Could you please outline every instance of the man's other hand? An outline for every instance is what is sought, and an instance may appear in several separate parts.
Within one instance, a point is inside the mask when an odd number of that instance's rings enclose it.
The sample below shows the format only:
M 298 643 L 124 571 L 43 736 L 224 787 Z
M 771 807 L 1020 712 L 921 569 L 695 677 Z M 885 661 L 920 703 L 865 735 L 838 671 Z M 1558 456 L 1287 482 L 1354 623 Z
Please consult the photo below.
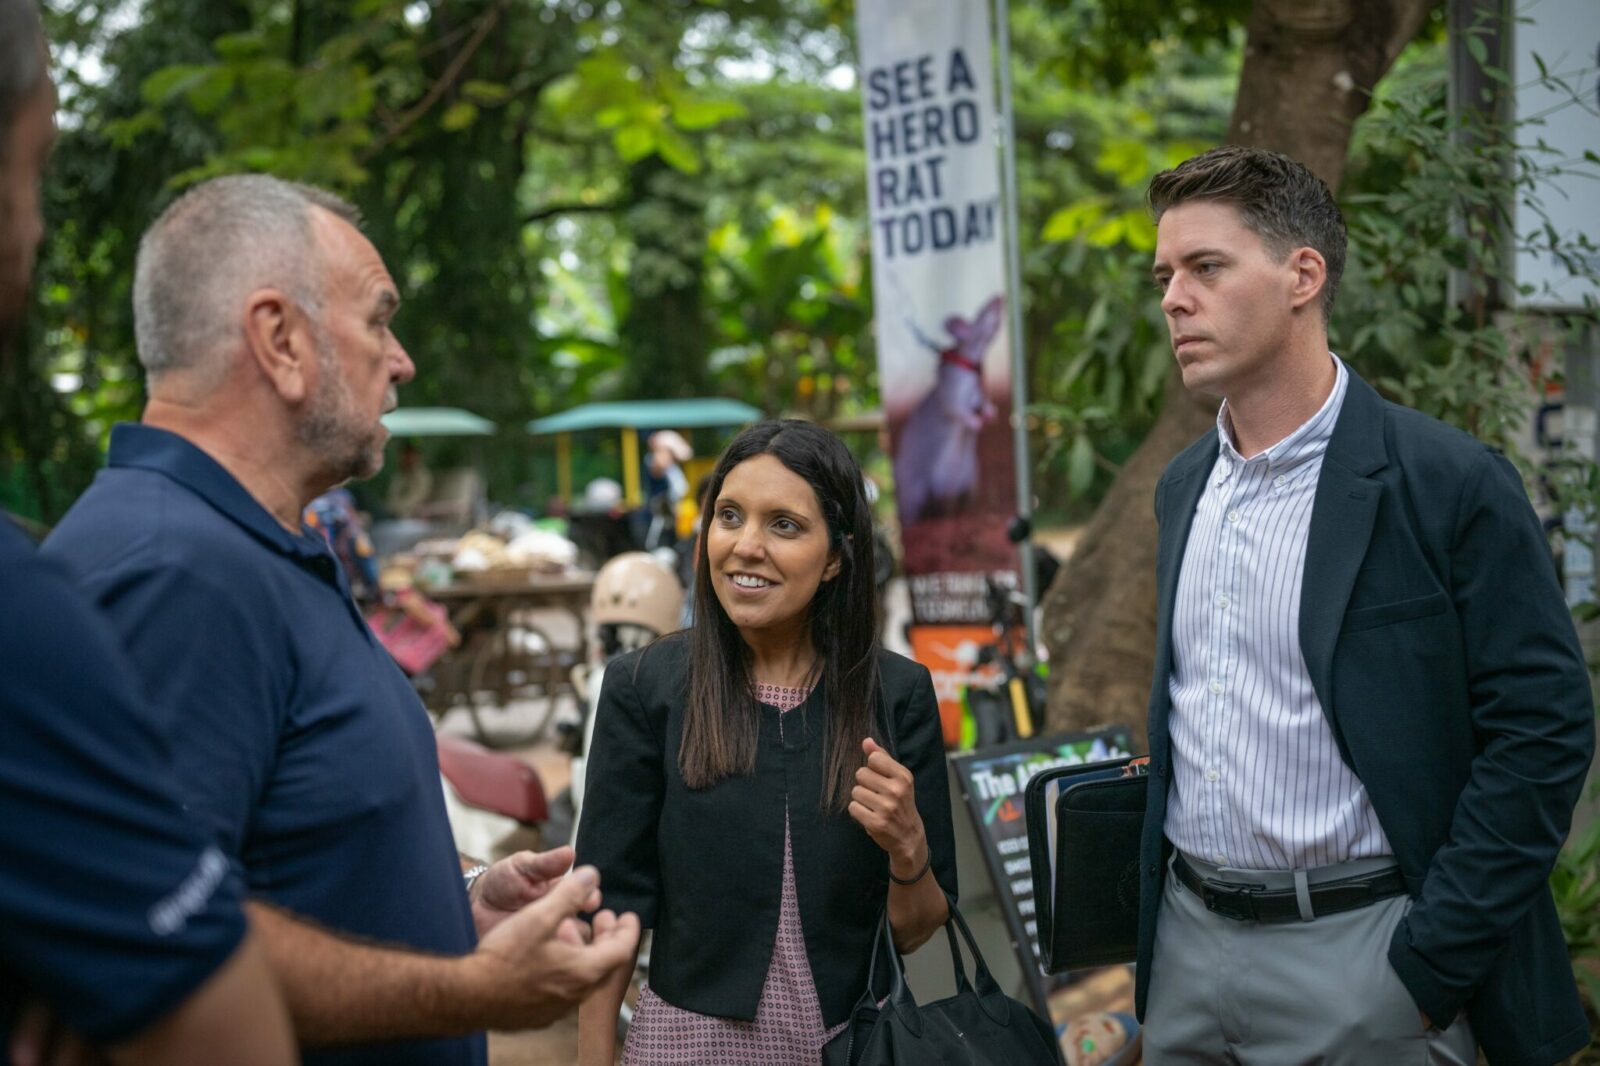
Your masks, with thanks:
M 596 911 L 601 903 L 598 871 L 582 866 L 553 885 L 538 900 L 503 918 L 464 962 L 471 966 L 476 997 L 486 1007 L 488 1027 L 496 1029 L 540 1028 L 569 1013 L 589 993 L 633 959 L 641 929 L 637 915 L 599 911 L 593 920 L 592 937 L 587 940 L 577 915 L 580 911 Z
M 576 854 L 571 847 L 562 846 L 543 852 L 521 851 L 495 863 L 476 880 L 470 893 L 473 918 L 477 936 L 481 939 L 507 918 L 529 904 L 543 898 L 572 866 Z

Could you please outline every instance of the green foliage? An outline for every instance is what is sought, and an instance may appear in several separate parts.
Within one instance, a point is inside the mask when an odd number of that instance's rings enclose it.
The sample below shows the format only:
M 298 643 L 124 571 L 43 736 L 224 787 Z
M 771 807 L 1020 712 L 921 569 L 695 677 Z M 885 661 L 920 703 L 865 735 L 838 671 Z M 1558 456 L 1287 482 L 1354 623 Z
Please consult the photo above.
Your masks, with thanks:
M 1151 176 L 1218 142 L 1225 129 L 1235 64 L 1225 57 L 1177 53 L 1175 48 L 1148 74 L 1134 78 L 1118 94 L 1102 96 L 1061 88 L 1028 107 L 1060 116 L 1037 134 L 1054 165 L 1048 181 L 1024 171 L 1024 235 L 1037 232 L 1037 242 L 1024 263 L 1029 291 L 1028 337 L 1034 356 L 1030 425 L 1035 431 L 1038 494 L 1047 516 L 1064 517 L 1083 513 L 1101 494 L 1155 419 L 1173 358 L 1149 272 L 1155 234 L 1143 198 Z M 1061 26 L 1044 23 L 1019 39 L 1019 46 L 1047 54 L 1064 45 Z M 1029 228 L 1030 194 L 1046 216 Z M 1071 137 L 1068 152 L 1047 152 L 1052 140 L 1059 144 Z M 1022 129 L 1047 120 L 1022 113 Z
M 1518 200 L 1536 209 L 1539 182 L 1563 169 L 1591 165 L 1546 160 L 1521 127 L 1471 114 L 1452 120 L 1445 104 L 1446 75 L 1442 55 L 1431 51 L 1414 57 L 1395 77 L 1358 128 L 1345 210 L 1350 236 L 1350 256 L 1331 328 L 1332 345 L 1394 398 L 1506 448 L 1537 481 L 1559 514 L 1573 507 L 1592 517 L 1600 500 L 1592 461 L 1574 456 L 1557 456 L 1555 467 L 1540 472 L 1520 442 L 1530 413 L 1542 400 L 1542 385 L 1560 381 L 1559 351 L 1600 320 L 1594 309 L 1564 318 L 1503 305 L 1509 297 L 1534 295 L 1529 287 L 1514 290 L 1513 261 L 1517 248 L 1535 246 L 1552 252 L 1574 273 L 1591 270 L 1593 248 L 1583 236 L 1569 244 L 1547 226 L 1534 233 L 1513 233 L 1509 205 Z
M 1574 836 L 1560 854 L 1550 881 L 1569 952 L 1574 961 L 1574 970 L 1591 1017 L 1591 1027 L 1600 1019 L 1600 819 L 1594 819 L 1581 834 Z M 1590 1049 L 1579 1057 L 1580 1062 L 1600 1062 L 1600 1048 L 1591 1043 Z
M 1153 0 L 1056 0 L 1046 5 L 1050 17 L 1063 27 L 1062 48 L 1051 60 L 1053 71 L 1067 83 L 1080 86 L 1118 88 L 1157 69 L 1164 59 L 1179 50 L 1195 53 L 1219 52 L 1227 48 L 1250 11 L 1250 0 L 1178 0 L 1164 3 Z
M 745 115 L 745 108 L 733 99 L 694 92 L 675 68 L 664 66 L 649 74 L 631 62 L 620 48 L 609 48 L 580 62 L 575 70 L 551 87 L 547 102 L 552 114 L 562 121 L 592 122 L 601 129 L 611 131 L 613 145 L 622 161 L 632 164 L 654 154 L 683 173 L 696 174 L 703 168 L 702 154 L 682 131 L 703 131 Z
M 710 291 L 719 344 L 710 361 L 721 391 L 757 398 L 766 410 L 825 420 L 870 406 L 876 390 L 875 352 L 866 341 L 870 317 L 862 234 L 823 205 L 806 217 L 788 206 L 773 206 L 750 230 L 729 222 L 712 234 Z

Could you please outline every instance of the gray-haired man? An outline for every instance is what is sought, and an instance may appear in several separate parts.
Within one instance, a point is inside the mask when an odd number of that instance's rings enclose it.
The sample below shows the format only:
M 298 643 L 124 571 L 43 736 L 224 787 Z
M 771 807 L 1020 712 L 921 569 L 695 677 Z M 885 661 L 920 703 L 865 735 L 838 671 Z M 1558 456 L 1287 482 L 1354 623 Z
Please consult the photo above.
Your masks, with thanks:
M 242 867 L 256 902 L 250 904 L 303 1043 L 344 1048 L 306 1053 L 307 1063 L 482 1064 L 486 1049 L 479 1030 L 546 1025 L 632 956 L 638 920 L 601 912 L 587 945 L 573 916 L 601 904 L 592 868 L 557 881 L 571 853 L 505 859 L 465 892 L 437 778 L 437 755 L 429 721 L 407 681 L 367 627 L 326 544 L 300 520 L 309 500 L 338 483 L 379 470 L 386 433 L 379 420 L 415 369 L 390 327 L 400 305 L 400 291 L 348 206 L 328 193 L 262 176 L 234 176 L 198 185 L 164 212 L 142 241 L 133 291 L 139 355 L 149 377 L 143 424 L 115 427 L 107 468 L 50 537 L 45 553 L 65 560 L 122 637 L 153 698 L 185 723 L 174 745 L 187 798 L 225 854 Z

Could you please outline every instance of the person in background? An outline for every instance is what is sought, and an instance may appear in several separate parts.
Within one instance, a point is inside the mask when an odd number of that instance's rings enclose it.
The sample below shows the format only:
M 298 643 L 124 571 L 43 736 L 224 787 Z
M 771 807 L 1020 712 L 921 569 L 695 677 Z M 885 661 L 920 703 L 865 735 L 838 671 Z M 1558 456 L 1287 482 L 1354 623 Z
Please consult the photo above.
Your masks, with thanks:
M 700 546 L 700 540 L 707 518 L 706 509 L 711 480 L 711 474 L 701 476 L 695 487 L 695 518 L 691 537 L 681 540 L 675 547 L 677 558 L 676 574 L 685 591 L 679 627 L 686 630 L 692 627 L 694 616 L 695 582 L 697 562 Z
M 400 518 L 416 517 L 419 511 L 430 499 L 433 489 L 433 476 L 424 461 L 420 450 L 412 440 L 402 442 L 397 467 L 392 476 L 385 502 L 392 514 Z
M 236 175 L 198 184 L 167 208 L 142 238 L 134 282 L 135 326 L 149 395 L 141 424 L 115 426 L 107 465 L 46 541 L 46 554 L 65 563 L 114 627 L 152 700 L 183 724 L 171 739 L 183 798 L 250 889 L 249 908 L 286 997 L 308 1063 L 483 1066 L 485 1031 L 548 1025 L 632 956 L 638 923 L 602 910 L 586 944 L 575 914 L 600 907 L 598 880 L 592 868 L 566 875 L 572 852 L 519 853 L 488 868 L 457 855 L 447 820 L 431 723 L 414 690 L 365 623 L 322 536 L 302 525 L 305 506 L 332 486 L 379 471 L 387 433 L 380 420 L 415 369 L 391 328 L 401 300 L 397 287 L 350 205 L 325 191 L 260 175 Z
M 371 607 L 383 598 L 379 583 L 379 567 L 377 555 L 350 490 L 340 485 L 314 498 L 304 511 L 303 520 L 307 527 L 322 534 L 344 571 L 353 599 L 364 608 Z
M 843 1028 L 866 983 L 879 916 L 885 905 L 896 946 L 911 952 L 940 927 L 957 890 L 953 833 L 937 705 L 927 669 L 877 646 L 871 520 L 856 462 L 839 438 L 808 422 L 781 421 L 753 425 L 732 442 L 713 473 L 698 557 L 695 625 L 618 659 L 606 671 L 596 717 L 577 852 L 603 872 L 609 900 L 655 930 L 649 983 L 642 991 L 621 1059 L 628 1066 L 729 1062 L 817 1066 L 823 1044 Z M 610 1066 L 628 973 L 620 970 L 580 1008 L 580 1064 Z
M 1170 462 L 1155 491 L 1159 527 L 1157 661 L 1150 707 L 1151 772 L 1144 829 L 1137 995 L 1148 1063 L 1476 1063 L 1553 1063 L 1587 1045 L 1590 1035 L 1548 881 L 1595 751 L 1590 677 L 1545 536 L 1514 467 L 1499 453 L 1464 433 L 1382 398 L 1328 348 L 1328 321 L 1347 252 L 1345 225 L 1329 188 L 1303 165 L 1278 153 L 1227 145 L 1155 176 L 1148 195 L 1158 228 L 1153 270 L 1184 386 L 1222 397 L 1216 428 Z
M 116 638 L 58 567 L 44 562 L 4 512 L 0 514 L 0 812 L 0 1059 L 24 1066 L 51 1061 L 87 1061 L 91 1040 L 112 1063 L 170 1066 L 283 1066 L 296 1060 L 287 1015 L 243 906 L 243 886 L 197 822 L 184 812 L 166 747 L 175 724 L 170 709 L 146 703 Z M 40 202 L 42 172 L 54 138 L 55 94 L 35 0 L 0 0 L 0 374 L 18 373 L 11 338 L 23 319 L 36 249 L 43 235 Z
M 692 448 L 680 434 L 671 430 L 661 430 L 651 434 L 647 441 L 646 478 L 648 485 L 646 504 L 647 527 L 643 542 L 644 549 L 648 551 L 663 547 L 670 548 L 677 542 L 678 506 L 688 496 L 689 486 L 681 465 L 693 458 Z
M 307 506 L 303 518 L 306 527 L 322 534 L 343 570 L 353 599 L 386 646 L 395 651 L 380 628 L 399 621 L 391 617 L 391 611 L 398 610 L 403 618 L 424 630 L 438 630 L 443 642 L 435 642 L 435 648 L 459 647 L 462 638 L 449 620 L 447 613 L 413 586 L 408 573 L 403 581 L 391 581 L 390 588 L 381 583 L 377 555 L 350 490 L 342 486 L 321 494 Z M 427 668 L 413 669 L 404 656 L 397 654 L 397 661 L 408 674 L 424 673 Z

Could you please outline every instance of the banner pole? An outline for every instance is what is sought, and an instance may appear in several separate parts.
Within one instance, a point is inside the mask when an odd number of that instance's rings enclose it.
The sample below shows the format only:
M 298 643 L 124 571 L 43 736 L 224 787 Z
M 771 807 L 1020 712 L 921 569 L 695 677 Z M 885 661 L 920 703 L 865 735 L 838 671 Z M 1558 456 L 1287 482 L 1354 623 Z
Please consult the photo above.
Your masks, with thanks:
M 1010 346 L 1012 358 L 1012 412 L 1014 439 L 1017 515 L 1031 527 L 1032 511 L 1031 468 L 1027 424 L 1028 382 L 1022 306 L 1023 292 L 1018 214 L 1018 187 L 1015 153 L 1015 131 L 1010 61 L 1009 0 L 995 0 L 1000 87 L 1001 135 L 1003 144 L 1002 179 L 1004 192 Z M 1038 647 L 1034 615 L 1039 593 L 1033 556 L 1031 533 L 1018 544 L 1023 593 L 1026 604 L 1025 622 L 1029 651 L 1034 652 Z

